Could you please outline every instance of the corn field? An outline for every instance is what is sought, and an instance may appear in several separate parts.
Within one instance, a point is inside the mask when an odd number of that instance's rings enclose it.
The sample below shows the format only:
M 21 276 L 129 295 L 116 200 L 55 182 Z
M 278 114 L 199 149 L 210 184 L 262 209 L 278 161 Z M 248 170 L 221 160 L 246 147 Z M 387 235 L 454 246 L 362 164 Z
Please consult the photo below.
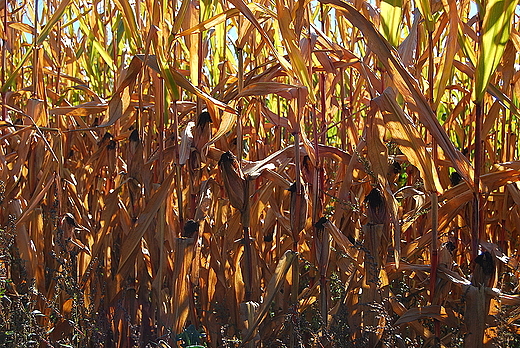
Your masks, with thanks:
M 351 0 L 91 0 L 0 0 L 0 93 L 0 347 L 520 347 L 520 153 L 520 13 L 517 0 Z

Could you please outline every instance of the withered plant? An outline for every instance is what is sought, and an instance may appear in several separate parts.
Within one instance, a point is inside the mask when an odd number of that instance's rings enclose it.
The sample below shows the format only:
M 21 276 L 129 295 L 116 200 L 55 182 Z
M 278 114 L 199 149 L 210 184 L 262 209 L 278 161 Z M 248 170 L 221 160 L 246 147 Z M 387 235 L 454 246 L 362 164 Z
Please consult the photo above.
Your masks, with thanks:
M 0 347 L 514 347 L 520 345 L 519 246 L 520 207 L 519 115 L 520 39 L 517 0 L 460 1 L 352 0 L 113 0 L 0 0 Z

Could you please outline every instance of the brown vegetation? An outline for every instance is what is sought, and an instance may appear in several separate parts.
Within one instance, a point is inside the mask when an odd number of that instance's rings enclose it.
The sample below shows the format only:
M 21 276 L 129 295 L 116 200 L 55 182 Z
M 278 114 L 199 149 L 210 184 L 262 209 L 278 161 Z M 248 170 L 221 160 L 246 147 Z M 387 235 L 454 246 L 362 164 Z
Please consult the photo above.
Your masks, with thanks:
M 0 175 L 0 345 L 7 347 L 167 347 L 197 345 L 212 347 L 511 347 L 519 345 L 518 246 L 520 219 L 520 164 L 518 160 L 518 54 L 520 47 L 516 1 L 489 0 L 477 6 L 470 1 L 421 1 L 263 0 L 249 3 L 243 0 L 92 0 L 52 0 L 48 1 L 0 0 L 1 70 Z

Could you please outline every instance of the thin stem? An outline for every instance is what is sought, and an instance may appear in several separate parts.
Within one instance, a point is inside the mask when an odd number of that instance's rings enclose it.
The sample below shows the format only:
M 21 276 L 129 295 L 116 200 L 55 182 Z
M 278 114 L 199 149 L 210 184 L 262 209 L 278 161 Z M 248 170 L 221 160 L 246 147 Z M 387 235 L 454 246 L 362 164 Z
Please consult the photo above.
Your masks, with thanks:
M 433 46 L 433 33 L 429 31 L 428 34 L 428 77 L 429 91 L 428 96 L 430 104 L 433 105 L 434 101 L 434 67 Z
M 242 224 L 244 237 L 243 238 L 245 258 L 245 264 L 246 270 L 244 279 L 245 283 L 245 301 L 252 301 L 253 277 L 253 271 L 252 256 L 250 230 L 250 194 L 249 196 L 250 188 L 250 180 L 246 177 L 245 184 L 245 189 L 247 193 L 246 200 L 246 205 L 244 211 L 242 214 Z
M 38 99 L 38 60 L 39 50 L 37 46 L 38 28 L 38 20 L 39 22 L 38 13 L 39 1 L 35 0 L 34 4 L 35 14 L 34 14 L 33 43 L 34 48 L 33 53 L 33 91 L 32 98 Z
M 4 16 L 3 20 L 4 34 L 4 39 L 2 43 L 2 48 L 1 67 L 2 65 L 1 74 L 1 85 L 4 86 L 6 78 L 6 56 L 7 52 L 6 50 L 8 39 L 8 31 L 7 27 L 8 19 L 8 4 L 7 0 L 4 0 Z M 7 115 L 7 110 L 6 106 L 7 100 L 7 93 L 2 91 L 2 120 L 6 121 Z
M 158 107 L 157 112 L 159 120 L 159 125 L 158 154 L 158 159 L 157 168 L 158 172 L 156 173 L 158 182 L 162 182 L 164 177 L 164 156 L 163 152 L 164 148 L 164 123 L 166 110 L 165 105 L 165 88 L 164 79 L 161 77 L 159 77 L 160 86 L 159 86 Z
M 300 126 L 298 116 L 294 131 L 295 161 L 295 190 L 296 188 L 295 197 L 296 195 L 295 204 L 295 220 L 293 234 L 293 250 L 297 252 L 298 248 L 300 229 L 299 231 L 300 221 L 300 213 L 302 198 L 302 188 L 300 176 L 301 170 L 300 138 Z M 296 317 L 298 312 L 298 304 L 299 280 L 299 261 L 298 257 L 295 257 L 292 267 L 291 304 L 293 307 L 293 316 Z M 295 325 L 291 325 L 291 329 L 290 346 L 291 348 L 295 347 L 296 341 Z M 295 317 L 293 321 L 297 321 Z
M 431 254 L 431 260 L 430 283 L 430 302 L 434 304 L 435 293 L 436 289 L 437 275 L 437 270 L 439 262 L 438 245 L 438 199 L 437 192 L 433 192 L 430 194 L 431 204 L 432 233 Z M 435 333 L 437 340 L 440 335 L 440 323 L 436 319 L 435 324 Z
M 481 238 L 482 228 L 481 210 L 482 206 L 480 186 L 480 180 L 482 165 L 482 140 L 481 127 L 483 115 L 482 114 L 482 102 L 476 102 L 475 132 L 475 156 L 474 160 L 475 166 L 474 191 L 474 202 L 473 207 L 474 225 L 471 234 L 471 238 L 472 260 L 476 259 L 478 252 L 479 238 Z
M 237 156 L 240 165 L 242 163 L 243 153 L 243 135 L 242 104 L 242 100 L 239 100 L 238 110 L 237 129 Z M 238 70 L 238 93 L 242 92 L 243 86 L 244 75 L 243 48 L 237 48 Z

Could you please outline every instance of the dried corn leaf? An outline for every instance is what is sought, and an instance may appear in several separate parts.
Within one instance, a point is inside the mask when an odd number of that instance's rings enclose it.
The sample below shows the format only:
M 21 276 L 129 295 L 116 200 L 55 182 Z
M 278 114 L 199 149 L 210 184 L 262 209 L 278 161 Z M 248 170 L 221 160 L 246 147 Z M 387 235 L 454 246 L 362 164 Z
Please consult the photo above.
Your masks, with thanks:
M 119 266 L 118 273 L 124 276 L 124 274 L 131 262 L 137 248 L 140 244 L 142 238 L 155 217 L 156 214 L 170 192 L 175 171 L 172 171 L 164 180 L 157 191 L 153 195 L 142 212 L 138 217 L 135 227 L 131 230 L 123 242 L 121 249 L 121 259 Z
M 246 85 L 236 97 L 255 96 L 262 96 L 270 94 L 276 94 L 286 99 L 294 99 L 298 97 L 298 91 L 299 87 L 287 84 L 276 82 L 257 82 L 250 84 Z
M 225 135 L 232 129 L 235 124 L 237 120 L 237 114 L 228 112 L 223 110 L 220 122 L 219 127 L 217 131 L 213 136 L 203 147 L 203 151 L 209 147 L 216 142 Z
M 171 78 L 174 83 L 187 91 L 196 95 L 202 99 L 208 104 L 229 113 L 235 114 L 236 110 L 224 103 L 212 97 L 200 89 L 195 86 L 182 75 L 182 74 L 175 70 L 169 69 L 169 67 L 167 71 L 162 70 L 157 61 L 157 56 L 153 55 L 148 55 L 146 61 L 147 65 L 153 70 L 159 74 L 166 74 L 170 76 L 164 76 L 165 80 Z M 145 61 L 145 55 L 139 54 L 135 56 L 137 56 L 140 60 Z
M 264 300 L 260 307 L 257 311 L 254 319 L 247 330 L 243 335 L 242 342 L 244 344 L 250 341 L 255 331 L 265 318 L 272 302 L 275 296 L 284 282 L 287 274 L 293 263 L 294 258 L 299 254 L 291 250 L 287 250 L 280 259 L 265 291 L 263 298 Z
M 411 325 L 414 330 L 420 335 L 426 339 L 434 337 L 433 333 L 431 332 L 417 321 L 412 321 L 410 325 Z M 392 296 L 389 300 L 395 313 L 399 315 L 403 315 L 407 310 L 405 306 L 399 302 L 393 297 Z
M 131 101 L 129 88 L 127 87 L 123 89 L 122 93 L 114 95 L 110 101 L 108 106 L 109 112 L 109 119 L 99 127 L 106 127 L 111 126 L 118 120 L 122 117 L 128 115 L 132 110 L 130 102 Z
M 8 27 L 18 30 L 19 30 L 32 35 L 34 32 L 34 27 L 26 23 L 16 22 L 10 22 L 12 23 L 8 23 Z
M 245 4 L 243 0 L 229 0 L 235 7 L 239 9 L 242 13 L 251 23 L 258 31 L 261 35 L 265 44 L 269 47 L 270 51 L 274 54 L 282 66 L 288 74 L 293 75 L 294 73 L 290 63 L 287 61 L 283 55 L 279 53 L 272 43 L 270 38 L 266 32 L 260 24 L 254 15 L 249 7 Z
M 32 198 L 27 204 L 27 206 L 23 212 L 18 217 L 16 221 L 16 225 L 20 224 L 26 220 L 30 213 L 34 212 L 34 210 L 43 198 L 44 196 L 49 190 L 52 185 L 55 181 L 55 175 L 52 175 L 48 180 L 44 187 L 34 196 Z
M 439 176 L 430 155 L 427 150 L 426 146 L 411 119 L 404 112 L 395 100 L 395 92 L 390 88 L 386 88 L 382 95 L 374 100 L 384 112 L 383 113 L 386 125 L 390 131 L 393 139 L 399 146 L 401 150 L 407 157 L 410 162 L 420 170 L 427 192 L 444 192 L 439 180 Z M 386 174 L 386 167 L 384 169 Z
M 178 34 L 179 37 L 185 36 L 201 32 L 207 30 L 220 24 L 227 20 L 236 16 L 241 12 L 235 8 L 231 8 L 204 21 Z
M 439 305 L 429 305 L 431 306 L 418 307 L 410 309 L 400 316 L 400 318 L 393 325 L 398 325 L 418 320 L 427 318 L 431 318 L 436 319 L 442 322 L 446 322 L 448 315 L 445 308 Z
M 381 113 L 375 108 L 371 108 L 367 115 L 368 120 L 366 125 L 367 129 L 366 134 L 366 141 L 369 146 L 367 146 L 367 150 L 368 160 L 370 161 L 371 169 L 376 180 L 380 187 L 384 187 L 386 183 L 386 178 L 388 170 L 388 157 L 387 148 L 384 142 L 385 131 L 386 131 Z
M 49 111 L 51 114 L 58 115 L 84 116 L 100 113 L 106 111 L 108 107 L 108 103 L 101 103 L 92 101 L 94 102 L 89 102 L 85 103 L 75 106 L 66 106 L 58 107 L 54 108 Z
M 474 176 L 473 169 L 467 158 L 462 155 L 456 148 L 449 138 L 445 131 L 439 123 L 436 116 L 429 105 L 424 95 L 421 93 L 416 81 L 402 65 L 387 42 L 367 19 L 352 6 L 339 0 L 320 0 L 321 3 L 333 5 L 341 13 L 356 27 L 363 32 L 367 44 L 370 48 L 378 57 L 381 62 L 385 67 L 393 82 L 406 101 L 412 105 L 416 106 L 418 110 L 418 115 L 421 121 L 429 131 L 450 160 L 453 166 L 470 186 L 473 187 Z

